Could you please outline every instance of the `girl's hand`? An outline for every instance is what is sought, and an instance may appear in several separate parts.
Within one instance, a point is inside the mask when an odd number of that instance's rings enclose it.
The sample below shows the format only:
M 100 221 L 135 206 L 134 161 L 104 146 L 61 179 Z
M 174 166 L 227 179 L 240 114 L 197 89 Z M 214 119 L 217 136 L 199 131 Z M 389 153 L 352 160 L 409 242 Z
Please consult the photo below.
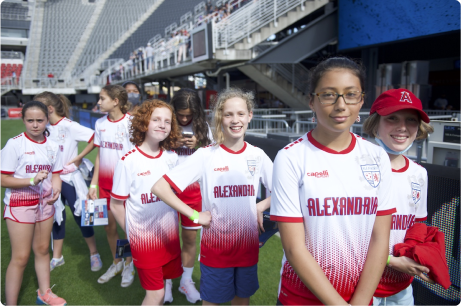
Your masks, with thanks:
M 73 162 L 77 168 L 79 167 L 82 162 L 82 159 L 77 157 L 75 157 L 75 158 L 69 161 L 66 165 L 71 165 Z
M 413 276 L 418 276 L 422 279 L 430 283 L 434 284 L 435 282 L 423 273 L 428 273 L 430 272 L 429 268 L 419 264 L 412 259 L 404 256 L 399 257 L 391 257 L 389 264 L 390 267 L 396 270 L 407 274 Z
M 52 205 L 56 202 L 59 197 L 61 190 L 53 188 L 53 195 L 47 202 L 48 205 Z
M 202 211 L 204 212 L 199 212 L 199 224 L 201 224 L 204 228 L 208 228 L 210 227 L 211 219 L 211 213 L 208 211 Z
M 42 170 L 38 172 L 34 178 L 34 184 L 36 185 L 40 182 L 47 178 L 49 173 L 47 170 Z
M 185 146 L 189 148 L 190 149 L 194 149 L 197 145 L 197 140 L 194 134 L 192 137 L 188 138 L 183 138 L 185 141 Z
M 97 198 L 97 190 L 96 188 L 92 188 L 90 187 L 88 192 L 87 199 L 96 200 Z
M 185 138 L 182 138 L 176 142 L 175 147 L 175 148 L 179 148 L 185 145 Z

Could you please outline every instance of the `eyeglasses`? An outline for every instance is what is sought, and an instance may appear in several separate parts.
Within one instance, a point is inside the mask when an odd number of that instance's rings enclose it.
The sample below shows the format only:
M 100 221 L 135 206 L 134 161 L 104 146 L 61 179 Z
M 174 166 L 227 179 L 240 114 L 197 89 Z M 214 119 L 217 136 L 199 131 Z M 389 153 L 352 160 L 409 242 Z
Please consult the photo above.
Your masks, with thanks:
M 310 94 L 317 96 L 319 100 L 320 103 L 324 105 L 331 105 L 335 104 L 340 96 L 342 96 L 346 104 L 351 105 L 357 104 L 361 102 L 364 95 L 364 92 L 356 91 L 350 91 L 346 93 L 342 94 L 339 94 L 335 92 L 331 91 L 330 92 L 312 93 Z

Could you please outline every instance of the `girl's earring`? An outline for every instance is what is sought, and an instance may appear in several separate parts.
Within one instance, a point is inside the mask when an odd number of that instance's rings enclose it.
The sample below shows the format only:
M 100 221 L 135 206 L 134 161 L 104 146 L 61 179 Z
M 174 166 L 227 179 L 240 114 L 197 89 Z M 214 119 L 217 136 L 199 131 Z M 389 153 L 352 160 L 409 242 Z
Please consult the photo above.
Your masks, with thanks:
M 315 112 L 313 112 L 313 116 L 311 118 L 311 122 L 314 123 L 316 122 L 316 116 Z
M 360 122 L 361 120 L 361 118 L 359 114 L 357 118 L 356 117 L 356 122 Z

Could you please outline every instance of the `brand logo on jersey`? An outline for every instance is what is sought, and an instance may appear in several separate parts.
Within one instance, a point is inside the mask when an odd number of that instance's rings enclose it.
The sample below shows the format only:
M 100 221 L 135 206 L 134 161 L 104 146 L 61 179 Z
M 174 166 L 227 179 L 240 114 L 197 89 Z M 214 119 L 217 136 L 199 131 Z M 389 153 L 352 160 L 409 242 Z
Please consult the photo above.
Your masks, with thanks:
M 101 129 L 100 132 L 105 132 L 106 130 L 105 129 Z
M 64 148 L 63 145 L 59 145 L 60 150 L 62 153 Z
M 35 155 L 35 152 L 33 151 L 29 152 L 25 152 L 24 154 L 33 155 Z
M 408 92 L 404 91 L 401 92 L 401 97 L 400 102 L 403 102 L 412 103 L 412 101 Z
M 365 178 L 370 185 L 375 188 L 379 185 L 380 181 L 380 172 L 379 168 L 377 164 L 373 164 L 371 165 L 361 165 L 361 169 Z
M 248 169 L 251 175 L 254 176 L 254 175 L 256 171 L 256 160 L 247 160 L 247 163 Z
M 310 172 L 309 174 L 309 171 L 306 175 L 310 177 L 321 178 L 328 178 L 329 176 L 328 170 L 324 170 L 320 172 Z
M 136 174 L 139 176 L 146 176 L 151 175 L 151 173 L 149 169 L 148 171 Z
M 219 168 L 214 168 L 214 171 L 226 172 L 229 171 L 229 167 L 227 166 Z
M 421 188 L 419 184 L 411 182 L 412 193 L 412 197 L 415 205 L 416 204 L 419 202 L 419 201 L 421 197 Z

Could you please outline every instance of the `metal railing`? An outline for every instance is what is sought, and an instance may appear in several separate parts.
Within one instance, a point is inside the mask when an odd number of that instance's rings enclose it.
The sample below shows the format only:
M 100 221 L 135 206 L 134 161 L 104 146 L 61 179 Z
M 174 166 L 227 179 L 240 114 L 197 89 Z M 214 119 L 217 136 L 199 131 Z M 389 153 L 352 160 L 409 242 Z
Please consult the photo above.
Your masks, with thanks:
M 19 59 L 24 60 L 24 54 L 22 52 L 14 51 L 1 51 L 1 58 L 4 59 Z
M 214 25 L 213 30 L 213 47 L 216 49 L 226 49 L 230 47 L 234 44 L 245 38 L 249 40 L 252 33 L 272 22 L 277 26 L 277 19 L 292 10 L 301 5 L 303 8 L 305 0 L 258 0 L 248 4 L 234 13 Z
M 23 89 L 24 88 L 74 88 L 81 87 L 81 84 L 77 84 L 77 80 L 69 78 L 65 79 L 53 78 L 22 78 L 21 80 Z
M 1 13 L 1 19 L 12 20 L 31 20 L 31 16 L 30 16 L 23 14 L 15 14 L 5 13 Z
M 275 119 L 257 118 L 253 117 L 247 129 L 246 134 L 252 135 L 263 136 L 267 136 L 267 133 L 279 133 L 283 132 L 288 133 L 292 131 L 289 125 L 285 120 L 279 119 Z

